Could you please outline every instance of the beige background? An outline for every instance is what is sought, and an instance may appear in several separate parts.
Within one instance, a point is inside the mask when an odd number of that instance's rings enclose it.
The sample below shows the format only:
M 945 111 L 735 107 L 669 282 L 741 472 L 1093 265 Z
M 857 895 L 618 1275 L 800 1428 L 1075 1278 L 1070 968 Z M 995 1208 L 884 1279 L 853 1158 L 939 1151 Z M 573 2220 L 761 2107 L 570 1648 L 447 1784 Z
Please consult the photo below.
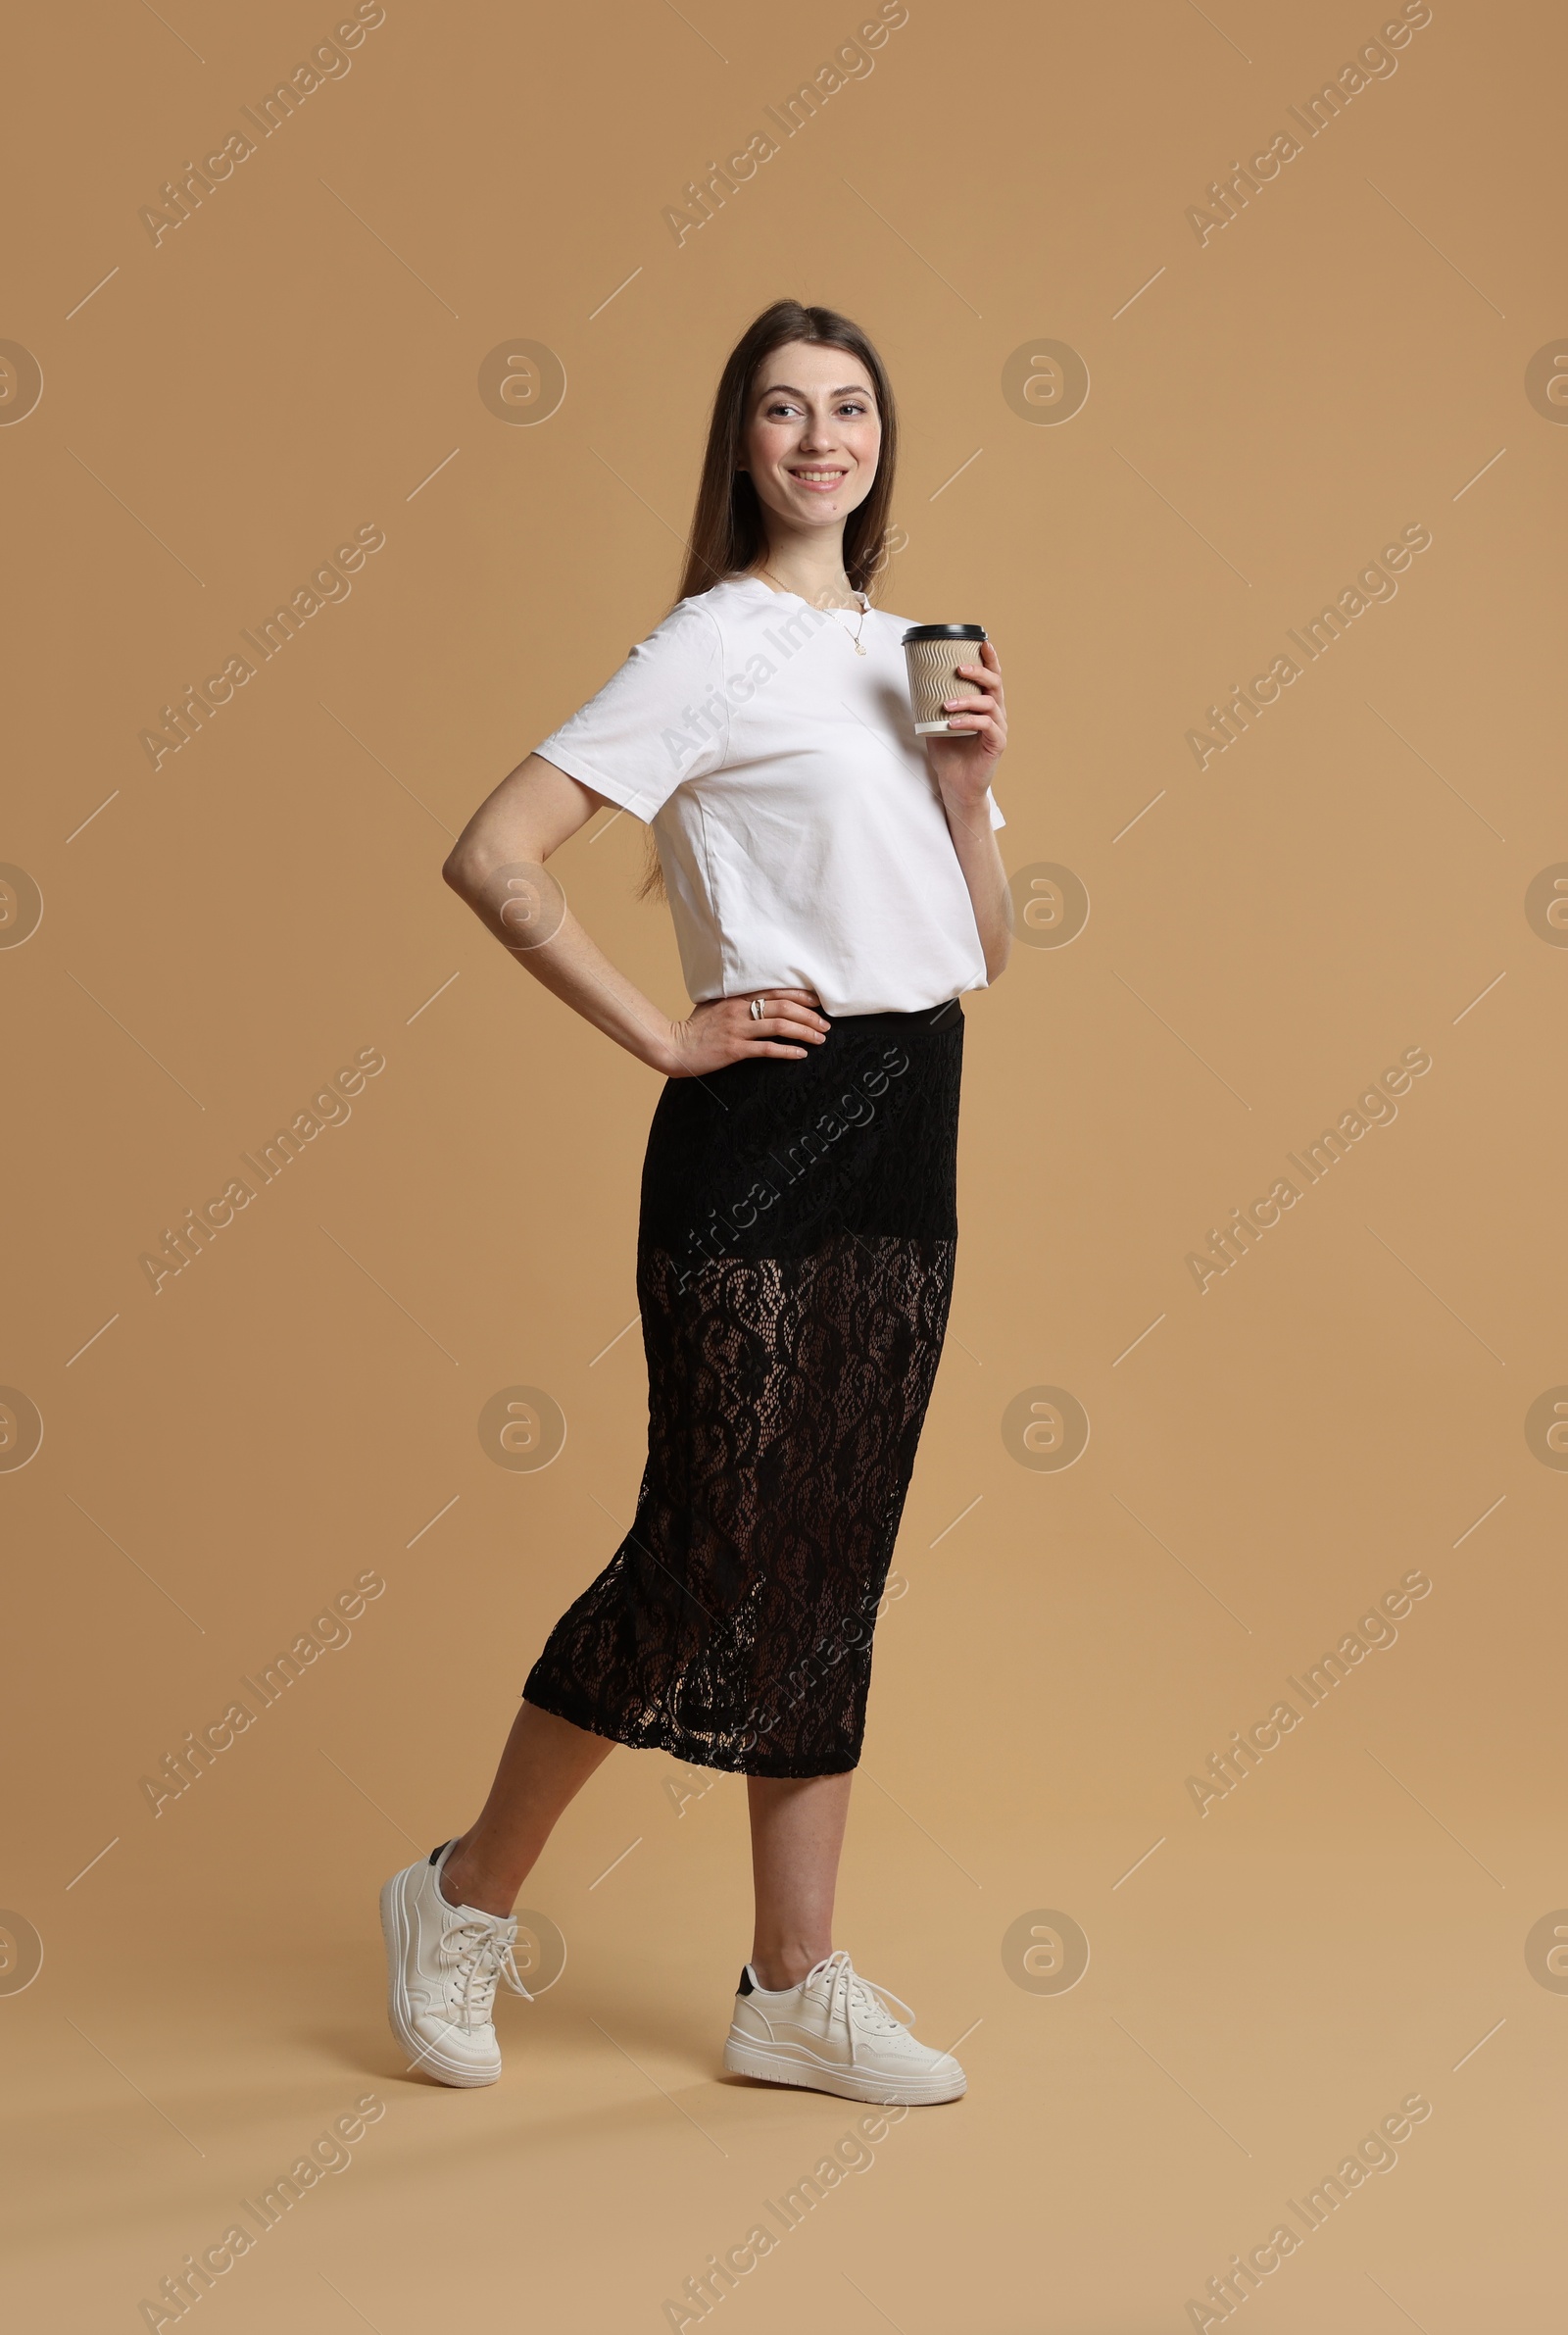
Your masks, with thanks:
M 0 1483 L 14 1564 L 4 1906 L 43 1969 L 0 2002 L 16 2144 L 7 2314 L 14 2324 L 112 2331 L 365 2093 L 382 2120 L 196 2308 L 215 2330 L 512 2323 L 636 2333 L 850 2128 L 848 2104 L 722 2081 L 716 2062 L 750 1913 L 739 1781 L 687 1800 L 674 1762 L 618 1752 L 563 1827 L 525 1894 L 568 1942 L 565 1975 L 535 2007 L 504 2000 L 505 2081 L 471 2097 L 407 2080 L 383 2023 L 375 1887 L 469 1818 L 544 1629 L 611 1553 L 636 1494 L 646 1399 L 631 1282 L 638 1165 L 658 1082 L 523 979 L 438 881 L 445 845 L 488 787 L 601 682 L 669 602 L 716 370 L 750 316 L 782 292 L 842 307 L 885 353 L 906 428 L 887 608 L 986 622 L 1001 648 L 1014 739 L 998 780 L 1009 868 L 1069 868 L 1093 905 L 1069 947 L 1021 946 L 997 992 L 969 1000 L 958 1292 L 883 1623 L 839 1935 L 971 2069 L 963 2104 L 911 2116 L 716 2309 L 737 2329 L 1157 2335 L 1412 2092 L 1434 2112 L 1244 2307 L 1260 2328 L 1554 2327 L 1565 2001 L 1530 1932 L 1562 1905 L 1562 1476 L 1526 1443 L 1526 1411 L 1568 1376 L 1562 1322 L 1560 1051 L 1568 957 L 1526 920 L 1526 887 L 1567 854 L 1556 697 L 1562 430 L 1525 395 L 1529 360 L 1567 331 L 1556 239 L 1563 39 L 1557 11 L 1443 0 L 1380 79 L 1204 244 L 1185 216 L 1387 21 L 1368 5 L 911 10 L 857 80 L 678 248 L 661 214 L 857 30 L 855 8 L 627 5 L 555 14 L 398 1 L 330 80 L 155 248 L 137 214 L 331 32 L 332 9 L 171 2 L 35 19 L 12 131 L 14 248 L 0 331 L 42 365 L 41 400 L 0 436 L 10 520 L 6 861 L 42 889 L 42 924 L 0 958 L 8 1039 L 8 1253 L 0 1376 L 42 1415 L 42 1448 Z M 1183 734 L 1409 523 L 1432 547 L 1240 741 L 1200 770 Z M 1200 1294 L 1183 1260 L 1411 1045 L 1434 1067 L 1240 1267 Z M 137 734 L 364 523 L 386 545 L 200 735 L 153 771 Z M 365 1046 L 386 1068 L 190 1268 L 153 1295 L 137 1260 Z M 1413 1567 L 1432 1591 L 1241 1788 L 1200 1817 L 1186 1781 Z M 555 864 L 588 927 L 673 1013 L 684 1006 L 665 911 L 633 901 L 642 831 L 624 817 L 580 835 Z M 368 1567 L 386 1592 L 184 1795 L 152 1815 L 140 1782 Z M 485 356 L 519 337 L 555 351 L 568 386 L 548 422 L 509 427 L 477 394 Z M 549 1393 L 569 1430 L 548 1469 L 509 1471 L 480 1448 L 480 1409 L 515 1384 Z M 1022 1466 L 1001 1433 L 1007 1405 L 1040 1385 L 1070 1392 L 1092 1430 L 1070 1469 Z M 1091 391 L 1067 423 L 1028 421 L 1002 393 L 1008 359 L 1046 338 L 1079 352 Z M 1006 1933 L 1046 1909 L 1082 1926 L 1092 1960 L 1068 1992 L 1030 1992 Z

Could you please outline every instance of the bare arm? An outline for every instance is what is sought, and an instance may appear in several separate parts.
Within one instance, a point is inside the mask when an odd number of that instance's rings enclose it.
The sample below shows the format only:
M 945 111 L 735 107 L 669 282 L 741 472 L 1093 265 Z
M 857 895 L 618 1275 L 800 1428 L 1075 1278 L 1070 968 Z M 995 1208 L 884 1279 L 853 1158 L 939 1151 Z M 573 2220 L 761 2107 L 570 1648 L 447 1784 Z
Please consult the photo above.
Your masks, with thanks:
M 803 1060 L 807 1045 L 820 1042 L 827 1029 L 814 995 L 805 990 L 768 991 L 768 1012 L 760 1021 L 751 1018 L 747 996 L 697 1005 L 687 1021 L 672 1021 L 612 965 L 572 914 L 562 888 L 543 864 L 607 804 L 602 797 L 535 753 L 509 774 L 474 813 L 443 865 L 442 875 L 516 961 L 556 996 L 639 1060 L 666 1076 L 698 1075 L 755 1053 Z
M 998 652 L 989 640 L 981 643 L 979 664 L 959 666 L 957 671 L 980 686 L 983 696 L 946 700 L 952 720 L 964 721 L 968 737 L 927 737 L 954 846 L 967 884 L 984 956 L 988 982 L 994 982 L 1007 966 L 1012 930 L 1011 901 L 1006 877 L 985 797 L 1006 743 L 1006 721 Z

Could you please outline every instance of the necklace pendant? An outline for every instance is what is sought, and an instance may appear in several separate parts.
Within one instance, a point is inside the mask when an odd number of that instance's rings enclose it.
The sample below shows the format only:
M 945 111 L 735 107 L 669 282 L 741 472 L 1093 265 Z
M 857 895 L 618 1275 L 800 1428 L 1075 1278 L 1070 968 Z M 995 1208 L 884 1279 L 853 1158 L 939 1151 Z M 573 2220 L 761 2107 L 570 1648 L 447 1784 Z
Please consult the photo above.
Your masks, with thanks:
M 868 653 L 865 648 L 860 642 L 857 640 L 853 644 L 857 654 L 864 656 Z

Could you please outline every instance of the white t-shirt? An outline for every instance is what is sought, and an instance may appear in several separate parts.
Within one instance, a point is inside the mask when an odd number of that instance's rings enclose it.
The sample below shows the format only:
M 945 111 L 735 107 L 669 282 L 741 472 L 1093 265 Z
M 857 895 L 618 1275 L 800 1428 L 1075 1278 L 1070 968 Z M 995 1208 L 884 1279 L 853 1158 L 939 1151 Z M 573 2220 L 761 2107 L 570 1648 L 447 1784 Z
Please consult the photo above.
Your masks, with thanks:
M 920 1009 L 987 984 L 984 957 L 969 895 L 923 742 L 915 736 L 902 634 L 911 621 L 873 609 L 822 611 L 753 576 L 730 579 L 683 601 L 643 640 L 599 692 L 533 751 L 652 825 L 669 898 L 685 979 L 693 1003 L 775 986 L 811 988 L 829 1016 Z M 1006 823 L 988 790 L 991 825 Z

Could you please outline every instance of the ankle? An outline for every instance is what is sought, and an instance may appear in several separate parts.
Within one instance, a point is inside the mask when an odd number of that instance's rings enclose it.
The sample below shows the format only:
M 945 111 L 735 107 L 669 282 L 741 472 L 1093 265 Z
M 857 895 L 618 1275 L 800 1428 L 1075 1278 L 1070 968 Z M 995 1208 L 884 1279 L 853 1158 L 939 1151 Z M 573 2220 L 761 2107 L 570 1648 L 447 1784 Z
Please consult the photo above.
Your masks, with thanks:
M 448 1857 L 437 1875 L 438 1891 L 445 1902 L 455 1907 L 466 1906 L 502 1918 L 511 1918 L 517 1890 L 499 1887 L 479 1863 L 466 1854 L 461 1842 Z
M 760 1985 L 767 1992 L 784 1991 L 799 1985 L 808 1973 L 832 1949 L 824 1944 L 819 1952 L 806 1946 L 790 1943 L 763 1948 L 754 1947 L 751 1959 L 751 1966 Z

